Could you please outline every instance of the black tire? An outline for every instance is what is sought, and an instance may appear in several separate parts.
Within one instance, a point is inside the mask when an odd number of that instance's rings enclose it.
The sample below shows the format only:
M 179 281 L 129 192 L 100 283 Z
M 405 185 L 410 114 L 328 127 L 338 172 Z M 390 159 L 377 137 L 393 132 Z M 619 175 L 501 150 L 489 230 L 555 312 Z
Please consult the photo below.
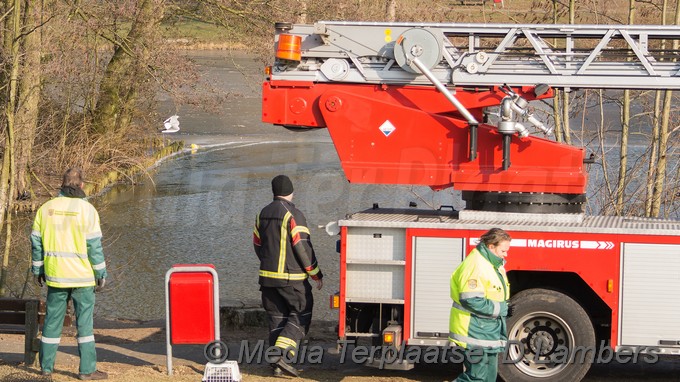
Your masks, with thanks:
M 509 343 L 504 356 L 499 356 L 499 375 L 507 382 L 567 382 L 580 381 L 590 368 L 595 352 L 595 333 L 589 316 L 579 304 L 571 298 L 556 291 L 544 289 L 529 289 L 521 292 L 514 296 L 511 301 L 514 306 L 513 316 L 508 318 L 507 323 Z M 579 346 L 579 352 L 573 351 Z M 593 349 L 585 353 L 584 349 Z M 569 357 L 573 360 L 565 362 Z

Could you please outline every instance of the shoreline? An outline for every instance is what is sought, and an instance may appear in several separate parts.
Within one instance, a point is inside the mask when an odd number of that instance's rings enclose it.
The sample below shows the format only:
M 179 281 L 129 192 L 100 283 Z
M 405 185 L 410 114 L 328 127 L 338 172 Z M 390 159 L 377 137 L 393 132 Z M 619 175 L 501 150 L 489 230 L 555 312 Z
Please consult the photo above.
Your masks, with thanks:
M 104 173 L 95 173 L 90 177 L 86 176 L 86 180 L 83 189 L 86 195 L 86 199 L 96 198 L 101 196 L 110 190 L 114 186 L 131 180 L 134 184 L 134 179 L 140 176 L 148 174 L 162 163 L 178 155 L 190 152 L 197 149 L 198 145 L 193 144 L 188 147 L 183 140 L 164 142 L 162 146 L 157 146 L 153 152 L 146 156 L 136 158 L 142 165 L 125 168 L 116 168 Z M 17 200 L 13 203 L 12 207 L 15 213 L 23 213 L 30 214 L 35 212 L 44 203 L 58 194 L 59 187 L 45 184 L 38 175 L 31 173 L 31 175 L 40 185 L 42 192 L 36 192 L 35 197 L 27 200 Z
M 173 45 L 176 49 L 189 51 L 208 50 L 222 51 L 227 50 L 234 50 L 238 51 L 247 52 L 248 50 L 247 46 L 243 44 L 239 43 L 226 43 L 204 42 L 193 42 L 187 38 L 179 38 L 175 39 L 167 39 L 166 42 Z
M 143 169 L 132 167 L 124 170 L 116 169 L 110 171 L 102 176 L 96 181 L 86 182 L 84 190 L 88 198 L 99 197 L 106 193 L 114 186 L 124 182 L 123 179 L 132 180 L 141 175 L 148 174 L 162 163 L 169 159 L 187 152 L 193 150 L 193 148 L 185 149 L 186 143 L 182 140 L 177 141 L 171 141 L 157 150 L 147 157 L 142 158 Z

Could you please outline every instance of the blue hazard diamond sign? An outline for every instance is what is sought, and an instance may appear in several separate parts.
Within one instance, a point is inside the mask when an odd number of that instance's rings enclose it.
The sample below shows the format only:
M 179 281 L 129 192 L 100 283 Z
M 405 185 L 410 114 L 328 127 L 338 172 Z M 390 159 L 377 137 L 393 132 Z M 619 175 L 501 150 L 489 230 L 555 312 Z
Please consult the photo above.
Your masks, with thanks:
M 379 128 L 380 131 L 387 137 L 391 134 L 396 130 L 395 126 L 388 120 L 386 120 Z

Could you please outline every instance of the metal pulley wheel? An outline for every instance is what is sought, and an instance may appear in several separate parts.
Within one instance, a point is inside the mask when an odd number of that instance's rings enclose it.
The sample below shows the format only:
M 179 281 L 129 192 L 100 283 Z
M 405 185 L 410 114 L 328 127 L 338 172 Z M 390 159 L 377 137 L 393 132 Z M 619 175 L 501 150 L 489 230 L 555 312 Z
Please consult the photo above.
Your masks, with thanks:
M 403 69 L 408 72 L 420 74 L 420 70 L 412 63 L 413 58 L 417 58 L 430 70 L 442 60 L 442 36 L 438 35 L 427 29 L 421 28 L 412 28 L 401 34 L 396 41 L 394 48 L 394 54 L 397 64 Z
M 348 74 L 350 67 L 346 60 L 339 59 L 335 58 L 330 58 L 321 65 L 320 70 L 329 80 L 334 81 L 339 81 L 344 79 Z
M 480 64 L 484 64 L 488 59 L 489 57 L 487 53 L 482 51 L 475 53 L 475 61 Z

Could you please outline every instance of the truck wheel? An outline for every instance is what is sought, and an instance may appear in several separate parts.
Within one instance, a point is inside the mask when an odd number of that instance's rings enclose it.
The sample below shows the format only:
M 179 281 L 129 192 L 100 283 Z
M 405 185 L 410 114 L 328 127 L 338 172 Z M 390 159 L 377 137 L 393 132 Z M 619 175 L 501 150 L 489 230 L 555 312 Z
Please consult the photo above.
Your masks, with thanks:
M 545 289 L 530 289 L 518 293 L 511 300 L 514 305 L 513 316 L 507 319 L 508 337 L 508 345 L 505 356 L 500 356 L 499 374 L 507 382 L 533 382 L 546 381 L 555 382 L 580 381 L 590 368 L 595 352 L 595 334 L 589 316 L 577 302 L 562 293 Z M 591 350 L 586 353 L 583 347 Z

